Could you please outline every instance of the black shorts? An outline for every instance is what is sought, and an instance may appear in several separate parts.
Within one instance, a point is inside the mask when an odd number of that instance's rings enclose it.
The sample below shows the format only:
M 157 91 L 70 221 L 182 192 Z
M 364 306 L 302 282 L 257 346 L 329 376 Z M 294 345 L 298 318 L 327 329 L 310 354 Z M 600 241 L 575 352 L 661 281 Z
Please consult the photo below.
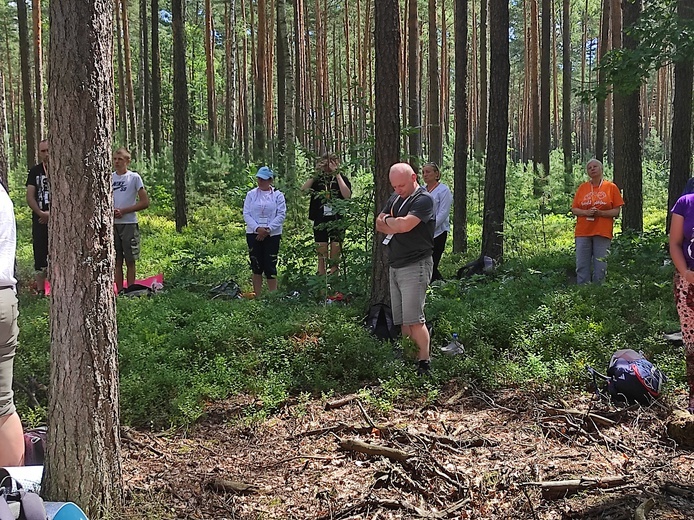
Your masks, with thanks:
M 316 243 L 323 243 L 336 242 L 341 243 L 344 241 L 345 233 L 344 227 L 340 219 L 336 219 L 332 220 L 328 220 L 320 222 L 315 222 L 313 229 L 314 239 Z
M 253 274 L 260 275 L 265 274 L 267 279 L 274 279 L 277 274 L 277 259 L 280 245 L 281 235 L 268 236 L 260 242 L 256 240 L 258 234 L 250 233 L 246 234 L 250 263 Z
M 32 237 L 34 261 L 34 270 L 39 271 L 48 267 L 48 225 L 39 223 L 37 219 L 32 219 Z

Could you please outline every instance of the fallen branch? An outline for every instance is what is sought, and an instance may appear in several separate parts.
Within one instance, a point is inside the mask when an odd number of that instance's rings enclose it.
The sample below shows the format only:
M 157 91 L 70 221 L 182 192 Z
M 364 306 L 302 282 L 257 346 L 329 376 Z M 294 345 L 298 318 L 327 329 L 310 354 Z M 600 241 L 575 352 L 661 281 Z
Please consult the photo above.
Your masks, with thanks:
M 574 417 L 580 417 L 584 422 L 587 418 L 591 420 L 596 424 L 609 427 L 616 425 L 616 421 L 607 418 L 591 412 L 585 412 L 575 409 L 561 409 L 548 407 L 543 409 L 549 416 L 559 416 L 566 415 Z
M 147 449 L 160 456 L 165 457 L 168 455 L 147 444 L 141 442 L 135 439 L 129 431 L 125 428 L 121 428 L 121 439 L 122 439 L 139 447 L 145 449 Z
M 376 445 L 353 439 L 338 439 L 338 443 L 342 449 L 358 452 L 374 456 L 383 456 L 389 459 L 401 462 L 405 462 L 414 455 L 400 450 Z
M 342 398 L 331 401 L 326 402 L 324 409 L 327 411 L 339 408 L 348 404 L 349 404 L 359 397 L 355 394 L 351 394 Z
M 207 484 L 208 488 L 216 492 L 233 492 L 239 494 L 246 494 L 257 493 L 260 489 L 258 486 L 242 482 L 223 479 L 214 479 Z
M 650 511 L 655 505 L 655 501 L 653 498 L 649 498 L 637 507 L 635 513 L 634 520 L 646 520 L 648 515 Z
M 667 482 L 664 487 L 664 491 L 668 494 L 679 496 L 685 498 L 689 500 L 694 500 L 694 490 L 689 486 Z
M 430 440 L 440 444 L 460 448 L 465 448 L 489 446 L 491 447 L 499 445 L 499 442 L 495 440 L 482 437 L 476 437 L 468 439 L 461 439 L 451 436 L 444 436 L 426 433 L 423 433 L 422 436 Z
M 577 479 L 558 481 L 526 482 L 519 485 L 523 486 L 540 486 L 543 497 L 547 499 L 561 498 L 580 491 L 599 488 L 602 489 L 607 489 L 627 484 L 630 479 L 628 476 L 616 476 L 612 477 L 583 477 Z

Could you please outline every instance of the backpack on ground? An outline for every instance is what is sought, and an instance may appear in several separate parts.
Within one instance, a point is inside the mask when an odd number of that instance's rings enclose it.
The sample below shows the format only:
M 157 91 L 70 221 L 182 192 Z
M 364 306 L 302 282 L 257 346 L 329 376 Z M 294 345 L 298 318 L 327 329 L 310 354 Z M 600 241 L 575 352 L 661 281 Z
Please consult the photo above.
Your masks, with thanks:
M 644 356 L 641 352 L 637 352 L 631 349 L 624 349 L 614 352 L 607 369 L 606 375 L 601 374 L 588 366 L 588 371 L 592 376 L 598 393 L 602 393 L 597 383 L 598 377 L 606 382 L 606 392 L 613 400 L 618 401 L 647 405 L 660 396 L 667 378 L 665 374 L 648 360 Z
M 394 340 L 398 338 L 400 334 L 400 327 L 394 324 L 391 309 L 388 305 L 382 303 L 371 306 L 369 313 L 366 319 L 365 325 L 371 334 L 383 341 L 390 340 Z
M 24 466 L 38 466 L 44 464 L 46 447 L 47 427 L 39 427 L 28 430 L 24 433 L 24 443 L 25 447 Z
M 212 299 L 220 298 L 225 299 L 236 299 L 241 298 L 241 291 L 240 287 L 237 282 L 233 280 L 229 280 L 215 286 L 211 288 L 209 292 Z
M 47 513 L 42 499 L 37 493 L 23 489 L 22 485 L 10 476 L 9 472 L 4 468 L 0 468 L 0 520 L 47 520 Z
M 126 296 L 130 297 L 151 296 L 154 292 L 151 288 L 142 284 L 134 283 L 123 289 L 122 293 Z
M 476 275 L 483 275 L 492 273 L 494 269 L 494 263 L 493 258 L 483 255 L 478 258 L 470 262 L 459 268 L 456 275 L 458 279 L 467 278 Z

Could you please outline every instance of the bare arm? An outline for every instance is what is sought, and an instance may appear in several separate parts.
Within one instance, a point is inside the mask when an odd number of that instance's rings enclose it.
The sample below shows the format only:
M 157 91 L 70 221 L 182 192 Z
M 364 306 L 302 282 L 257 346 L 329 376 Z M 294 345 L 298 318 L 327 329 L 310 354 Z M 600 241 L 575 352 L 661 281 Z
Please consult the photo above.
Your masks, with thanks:
M 137 212 L 148 208 L 150 203 L 146 190 L 144 188 L 140 188 L 138 192 L 138 201 L 132 206 L 124 208 L 119 208 L 121 215 L 127 214 L 128 213 Z
M 28 185 L 26 188 L 26 200 L 28 205 L 31 209 L 33 213 L 37 215 L 41 224 L 47 224 L 49 215 L 48 211 L 41 210 L 36 199 L 36 186 L 32 185 Z
M 619 207 L 614 208 L 607 210 L 596 210 L 595 212 L 595 216 L 602 217 L 610 217 L 615 218 L 619 216 L 621 208 L 621 206 Z
M 339 188 L 341 194 L 344 199 L 350 199 L 352 194 L 351 190 L 347 185 L 344 180 L 341 174 L 337 173 L 336 178 Z
M 382 213 L 377 217 L 376 224 L 376 230 L 386 234 L 408 233 L 422 221 L 419 218 L 411 214 L 401 217 L 394 217 L 384 213 Z

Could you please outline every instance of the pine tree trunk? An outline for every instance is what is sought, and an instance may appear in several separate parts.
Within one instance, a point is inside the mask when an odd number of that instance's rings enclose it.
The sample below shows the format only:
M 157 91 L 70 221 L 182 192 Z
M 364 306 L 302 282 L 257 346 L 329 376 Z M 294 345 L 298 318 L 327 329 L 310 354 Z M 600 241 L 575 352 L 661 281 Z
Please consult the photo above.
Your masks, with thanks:
M 266 40 L 265 11 L 266 7 L 265 0 L 259 0 L 257 5 L 258 11 L 257 51 L 254 76 L 255 80 L 254 121 L 253 157 L 256 162 L 263 162 L 266 148 L 265 109 L 265 76 L 267 71 L 265 70 Z
M 128 0 L 120 0 L 123 34 L 123 39 L 125 66 L 125 76 L 127 96 L 129 129 L 129 138 L 128 145 L 136 152 L 138 147 L 136 116 L 134 91 L 132 69 L 131 48 L 129 32 L 129 22 L 127 9 L 128 7 Z
M 214 32 L 212 14 L 212 7 L 211 0 L 205 0 L 205 32 L 204 41 L 205 45 L 206 67 L 207 106 L 208 143 L 213 144 L 217 141 L 217 127 L 216 106 L 215 83 L 214 56 Z
M 499 261 L 503 255 L 503 241 L 507 154 L 510 64 L 509 59 L 509 0 L 489 0 L 489 14 L 494 23 L 490 30 L 490 77 L 495 79 L 490 85 L 489 112 L 489 128 L 487 152 L 487 168 L 485 181 L 483 231 L 482 236 L 482 253 Z
M 622 190 L 624 183 L 624 153 L 623 149 L 624 145 L 624 109 L 623 104 L 624 96 L 616 90 L 612 93 L 613 109 L 612 125 L 613 141 L 613 182 Z M 622 49 L 622 9 L 620 0 L 612 0 L 611 11 L 611 20 L 612 50 Z
M 50 57 L 49 85 L 51 166 L 50 258 L 60 259 L 49 268 L 52 287 L 50 320 L 51 338 L 51 367 L 48 411 L 49 437 L 41 491 L 43 496 L 54 501 L 74 501 L 81 506 L 90 518 L 119 517 L 123 494 L 120 442 L 118 357 L 114 281 L 113 213 L 111 175 L 113 82 L 112 3 L 108 0 L 50 2 Z
M 375 5 L 375 72 L 376 76 L 375 89 L 376 102 L 375 109 L 375 163 L 374 176 L 375 198 L 375 213 L 380 212 L 392 190 L 388 176 L 390 167 L 399 160 L 400 127 L 399 114 L 399 69 L 400 35 L 398 17 L 398 0 L 378 0 Z M 389 277 L 385 247 L 378 236 L 374 243 L 372 259 L 371 304 L 386 303 L 390 302 Z
M 10 140 L 10 146 L 12 150 L 12 167 L 16 166 L 19 160 L 19 145 L 18 132 L 16 128 L 19 124 L 15 125 L 14 80 L 12 72 L 12 63 L 10 54 L 9 39 L 9 31 L 7 21 L 4 19 L 3 27 L 5 34 L 5 43 L 7 70 L 7 75 L 8 81 L 6 90 L 10 94 L 6 97 L 6 101 L 9 97 L 9 118 Z M 17 115 L 16 120 L 20 119 Z
M 247 29 L 245 2 L 241 0 L 241 10 L 243 14 L 243 27 L 244 27 L 242 44 L 243 48 L 240 58 L 242 60 L 241 73 L 239 80 L 238 90 L 241 95 L 241 112 L 240 116 L 241 128 L 241 138 L 243 145 L 243 154 L 245 162 L 249 162 L 250 158 L 250 142 L 249 119 L 248 92 L 246 86 L 248 79 L 248 64 L 247 60 L 248 54 L 248 39 L 246 35 L 246 27 Z
M 487 147 L 487 128 L 488 122 L 487 118 L 488 110 L 488 99 L 487 42 L 488 27 L 487 22 L 488 0 L 480 0 L 479 46 L 479 115 L 477 131 L 477 138 L 475 144 L 475 152 L 478 157 L 483 155 Z
M 151 82 L 152 86 L 151 99 L 151 116 L 152 142 L 154 155 L 157 156 L 161 154 L 162 147 L 161 142 L 161 71 L 160 56 L 159 33 L 159 4 L 158 0 L 151 0 L 151 59 L 152 69 Z
M 668 194 L 668 208 L 672 208 L 681 194 L 690 175 L 692 164 L 692 92 L 694 88 L 694 58 L 690 55 L 674 62 L 674 91 L 672 129 L 671 135 L 678 138 L 672 139 L 670 172 Z M 677 13 L 682 19 L 689 20 L 694 19 L 694 0 L 678 0 L 677 7 Z M 668 212 L 667 231 L 669 232 L 670 216 Z
M 455 117 L 454 176 L 453 234 L 453 251 L 457 253 L 466 253 L 468 244 L 467 227 L 467 153 L 469 144 L 467 126 L 468 115 L 467 96 L 467 58 L 468 52 L 467 37 L 467 0 L 455 0 L 454 31 L 455 48 L 454 52 L 455 70 L 455 105 L 454 109 Z
M 175 196 L 175 218 L 177 231 L 181 232 L 187 224 L 186 174 L 188 165 L 189 149 L 188 135 L 189 131 L 189 109 L 186 66 L 185 0 L 172 0 L 173 65 L 173 98 L 175 108 L 173 122 L 173 152 Z
M 530 35 L 528 55 L 529 63 L 528 69 L 530 74 L 530 110 L 532 126 L 532 151 L 533 173 L 533 193 L 536 198 L 542 194 L 543 184 L 538 166 L 541 154 L 540 135 L 541 131 L 540 124 L 539 76 L 538 70 L 539 52 L 539 30 L 538 23 L 539 17 L 537 4 L 538 0 L 530 0 L 530 21 L 529 25 L 530 31 Z
M 429 51 L 428 72 L 429 85 L 428 94 L 429 154 L 429 159 L 434 162 L 441 165 L 443 157 L 443 151 L 441 122 L 440 105 L 440 83 L 438 53 L 438 38 L 436 8 L 436 0 L 428 0 L 428 47 Z
M 34 84 L 36 112 L 36 142 L 42 140 L 44 135 L 44 123 L 43 80 L 42 33 L 41 0 L 32 0 L 32 10 L 34 41 Z
M 26 3 L 25 0 L 17 0 L 18 28 L 22 92 L 24 108 L 24 118 L 26 149 L 26 154 L 27 168 L 31 168 L 36 163 L 36 145 L 34 115 L 34 101 L 32 95 L 32 87 L 30 75 L 30 68 L 28 51 L 29 47 Z
M 640 95 L 640 88 L 637 87 L 634 91 L 624 96 L 623 130 L 624 140 L 623 148 L 624 170 L 624 203 L 622 229 L 630 229 L 638 232 L 642 232 L 643 226 L 642 159 Z M 623 45 L 625 49 L 637 49 L 638 42 L 629 30 L 637 21 L 641 11 L 641 4 L 640 0 L 624 2 L 623 11 L 624 20 Z
M 571 56 L 570 35 L 571 26 L 570 21 L 570 0 L 563 0 L 562 29 L 563 44 L 562 55 L 562 84 L 562 139 L 564 174 L 564 190 L 565 194 L 571 194 L 574 189 L 573 183 L 572 132 L 571 109 L 571 92 L 572 70 Z
M 151 106 L 151 94 L 150 90 L 151 82 L 151 78 L 148 59 L 149 55 L 149 38 L 148 29 L 147 0 L 140 0 L 140 37 L 141 41 L 140 60 L 142 75 L 141 83 L 142 99 L 142 106 L 143 136 L 143 146 L 146 157 L 151 159 L 151 142 L 152 138 L 151 131 Z
M 294 108 L 293 73 L 290 56 L 286 13 L 287 9 L 286 0 L 277 0 L 276 6 L 277 12 L 277 116 L 279 150 L 283 157 L 283 172 L 288 180 L 293 180 L 295 175 L 294 166 Z
M 417 0 L 408 0 L 408 99 L 409 103 L 408 118 L 409 127 L 411 128 L 409 136 L 409 150 L 410 162 L 415 170 L 419 171 L 419 162 L 422 155 L 421 111 L 420 98 L 419 41 L 419 25 L 417 4 Z
M 597 102 L 595 158 L 602 162 L 604 154 L 605 134 L 605 100 L 601 99 Z M 602 18 L 601 25 L 601 36 L 599 42 L 599 62 L 602 63 L 609 46 L 609 35 L 610 13 L 611 0 L 603 0 Z M 605 72 L 602 70 L 598 70 L 598 85 L 603 85 L 605 81 Z
M 549 182 L 550 168 L 550 138 L 551 134 L 550 125 L 551 118 L 550 109 L 550 57 L 551 53 L 550 44 L 551 0 L 542 0 L 541 29 L 540 88 L 540 137 L 539 160 L 542 165 L 542 179 L 541 184 L 543 191 Z
M 118 66 L 117 69 L 118 93 L 118 118 L 122 142 L 127 144 L 129 141 L 129 136 L 126 97 L 126 91 L 124 75 L 123 54 L 122 46 L 121 15 L 120 2 L 124 0 L 115 0 L 114 4 L 116 25 L 117 59 Z
M 238 50 L 236 36 L 236 0 L 225 0 L 225 71 L 226 75 L 225 96 L 226 100 L 225 109 L 225 140 L 228 146 L 233 146 L 235 138 L 235 124 L 236 104 L 235 89 L 237 69 L 234 65 Z

